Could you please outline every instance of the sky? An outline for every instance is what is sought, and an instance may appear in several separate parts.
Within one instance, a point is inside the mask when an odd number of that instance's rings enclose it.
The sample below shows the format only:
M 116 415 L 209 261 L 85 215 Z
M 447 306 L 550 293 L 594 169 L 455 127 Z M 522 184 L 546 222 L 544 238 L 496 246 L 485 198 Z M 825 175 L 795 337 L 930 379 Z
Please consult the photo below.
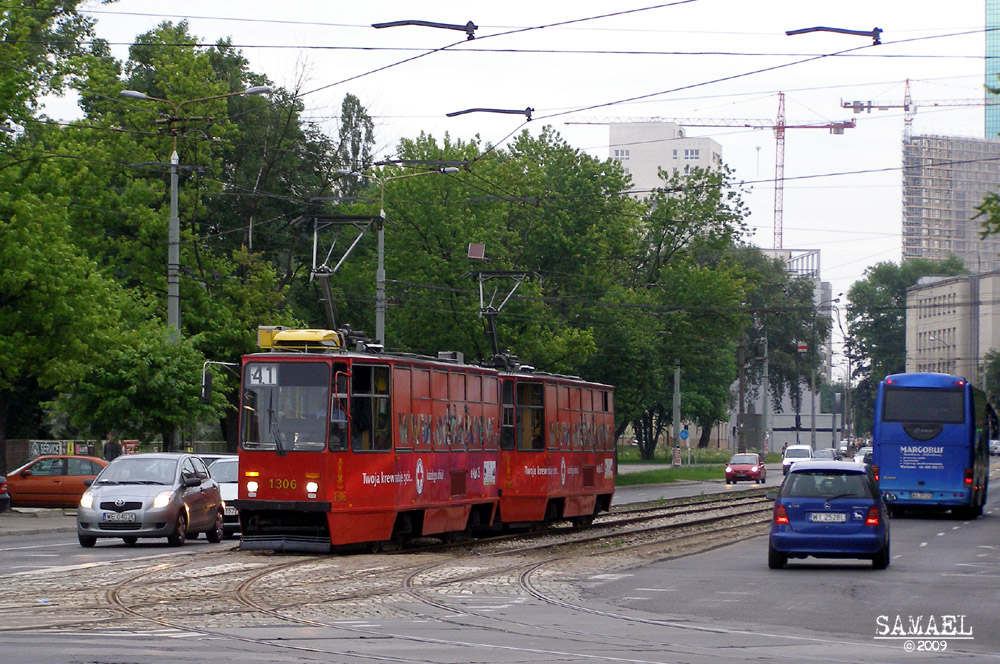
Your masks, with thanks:
M 566 123 L 649 118 L 777 120 L 779 91 L 784 93 L 787 125 L 818 124 L 855 119 L 858 126 L 836 136 L 823 129 L 786 130 L 782 236 L 784 249 L 821 249 L 822 278 L 833 283 L 833 294 L 846 292 L 871 264 L 900 260 L 903 109 L 893 108 L 856 115 L 841 102 L 859 100 L 901 106 L 907 79 L 916 109 L 912 133 L 983 138 L 984 3 L 917 0 L 806 2 L 799 0 L 676 0 L 672 2 L 483 2 L 407 1 L 355 2 L 303 0 L 152 3 L 129 0 L 104 5 L 95 0 L 81 8 L 97 20 L 97 33 L 112 43 L 114 55 L 124 59 L 133 38 L 164 21 L 188 20 L 191 32 L 207 43 L 228 36 L 249 60 L 251 67 L 284 88 L 301 91 L 308 117 L 334 136 L 343 95 L 355 94 L 376 121 L 377 157 L 392 158 L 397 139 L 427 132 L 440 141 L 445 136 L 500 144 L 525 128 L 535 134 L 549 124 L 572 146 L 603 159 L 609 155 L 606 125 Z M 723 159 L 753 191 L 746 198 L 753 243 L 766 248 L 774 245 L 775 134 L 770 129 L 688 127 L 688 136 L 710 136 L 722 145 Z M 408 19 L 477 27 L 474 40 L 465 40 L 465 32 L 416 26 L 375 29 L 371 24 Z M 817 26 L 864 31 L 881 28 L 881 46 L 868 37 L 820 31 L 788 37 L 784 32 Z M 474 113 L 448 118 L 446 113 L 482 107 L 518 110 L 534 108 L 530 123 L 521 115 Z M 48 103 L 49 116 L 66 120 L 78 113 L 69 98 Z

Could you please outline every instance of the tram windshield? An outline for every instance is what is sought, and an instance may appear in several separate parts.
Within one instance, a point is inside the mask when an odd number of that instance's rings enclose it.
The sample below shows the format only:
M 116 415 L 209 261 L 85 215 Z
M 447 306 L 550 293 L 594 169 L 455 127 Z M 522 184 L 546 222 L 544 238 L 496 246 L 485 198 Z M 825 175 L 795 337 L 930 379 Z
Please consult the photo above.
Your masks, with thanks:
M 244 367 L 241 430 L 241 445 L 248 450 L 275 450 L 280 453 L 292 451 L 323 451 L 327 444 L 327 434 L 332 415 L 330 400 L 331 366 L 325 363 L 311 362 L 251 362 Z

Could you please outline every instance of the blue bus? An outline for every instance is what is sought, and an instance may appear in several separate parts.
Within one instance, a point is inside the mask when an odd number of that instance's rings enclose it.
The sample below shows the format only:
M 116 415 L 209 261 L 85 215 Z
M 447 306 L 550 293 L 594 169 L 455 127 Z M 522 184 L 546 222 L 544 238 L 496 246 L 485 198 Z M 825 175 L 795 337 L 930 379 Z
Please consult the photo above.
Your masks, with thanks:
M 963 518 L 974 518 L 981 514 L 986 501 L 989 467 L 988 442 L 997 428 L 997 419 L 983 392 L 961 377 L 934 373 L 904 373 L 887 376 L 879 385 L 873 423 L 873 454 L 872 469 L 891 515 L 898 516 L 908 510 L 938 511 L 951 510 L 954 515 Z

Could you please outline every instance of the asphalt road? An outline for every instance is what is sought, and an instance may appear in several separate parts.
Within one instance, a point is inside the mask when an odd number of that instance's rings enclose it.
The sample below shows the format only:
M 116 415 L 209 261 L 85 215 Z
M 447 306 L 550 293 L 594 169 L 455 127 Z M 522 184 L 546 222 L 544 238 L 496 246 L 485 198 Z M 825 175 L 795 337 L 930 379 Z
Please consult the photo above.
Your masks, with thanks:
M 792 560 L 784 571 L 766 568 L 766 537 L 760 535 L 701 553 L 615 570 L 594 571 L 575 577 L 571 585 L 541 583 L 542 595 L 497 592 L 493 587 L 436 598 L 437 604 L 418 603 L 313 626 L 291 625 L 275 620 L 244 627 L 216 626 L 208 613 L 204 633 L 181 632 L 152 622 L 142 629 L 78 625 L 33 629 L 0 620 L 0 662 L 119 664 L 197 664 L 240 660 L 251 662 L 400 662 L 418 664 L 473 661 L 487 664 L 517 662 L 685 662 L 693 664 L 740 662 L 1000 662 L 1000 594 L 1000 493 L 994 492 L 983 517 L 969 522 L 941 516 L 892 520 L 892 563 L 886 571 L 873 571 L 867 561 Z M 153 543 L 133 548 L 115 545 L 81 552 L 72 534 L 26 537 L 23 550 L 0 553 L 0 615 L 15 616 L 20 610 L 44 617 L 44 609 L 18 604 L 17 579 L 47 574 L 52 583 L 87 583 L 88 573 L 99 574 L 115 557 L 146 557 L 168 565 L 172 556 L 192 556 L 234 543 L 211 545 L 200 539 L 179 550 Z M 881 625 L 916 617 L 941 623 L 950 615 L 960 616 L 968 639 L 925 639 L 947 647 L 943 652 L 906 652 L 904 640 L 876 640 Z M 37 554 L 54 557 L 39 566 L 49 568 L 10 574 L 4 564 Z M 732 489 L 713 482 L 666 486 L 685 494 Z M 102 557 L 81 562 L 80 554 Z M 268 639 L 268 646 L 246 639 Z M 280 605 L 280 587 L 272 600 Z

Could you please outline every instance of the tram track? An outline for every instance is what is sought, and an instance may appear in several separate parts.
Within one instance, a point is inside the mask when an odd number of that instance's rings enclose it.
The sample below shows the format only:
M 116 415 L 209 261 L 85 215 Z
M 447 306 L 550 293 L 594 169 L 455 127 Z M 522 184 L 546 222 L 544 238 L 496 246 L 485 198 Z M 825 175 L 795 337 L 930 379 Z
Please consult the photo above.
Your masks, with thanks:
M 559 600 L 539 579 L 555 567 L 579 569 L 584 575 L 599 569 L 636 565 L 651 557 L 663 557 L 662 549 L 681 540 L 695 542 L 707 532 L 722 530 L 735 519 L 743 525 L 756 519 L 762 522 L 771 505 L 758 497 L 742 495 L 733 499 L 699 500 L 613 511 L 604 521 L 584 528 L 565 528 L 462 543 L 463 553 L 425 549 L 403 550 L 401 556 L 297 556 L 289 561 L 287 557 L 229 551 L 209 554 L 218 559 L 162 563 L 125 574 L 108 572 L 99 607 L 87 604 L 92 613 L 112 610 L 136 623 L 151 623 L 165 629 L 311 653 L 345 656 L 349 653 L 249 637 L 235 632 L 235 628 L 283 624 L 309 626 L 362 635 L 385 636 L 384 632 L 351 622 L 424 616 L 413 604 L 429 607 L 438 613 L 433 619 L 494 629 L 537 635 L 541 627 L 469 609 L 470 598 L 480 599 L 485 595 L 516 603 L 529 597 L 557 605 Z M 123 629 L 122 621 L 79 614 L 73 624 L 85 630 Z M 67 629 L 70 623 L 40 622 L 19 629 Z M 419 659 L 370 657 L 372 661 L 424 662 Z M 559 632 L 583 639 L 593 636 L 562 627 Z M 184 580 L 198 580 L 186 589 Z

